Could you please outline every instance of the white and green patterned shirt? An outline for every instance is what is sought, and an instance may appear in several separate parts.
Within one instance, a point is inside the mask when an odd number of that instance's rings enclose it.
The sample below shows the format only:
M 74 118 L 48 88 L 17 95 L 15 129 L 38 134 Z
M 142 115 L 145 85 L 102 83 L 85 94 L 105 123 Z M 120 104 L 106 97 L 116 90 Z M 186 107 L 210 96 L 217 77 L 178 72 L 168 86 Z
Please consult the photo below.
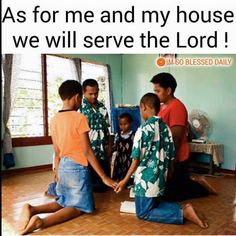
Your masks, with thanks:
M 146 121 L 137 131 L 134 138 L 133 146 L 131 154 L 132 158 L 140 161 L 139 165 L 135 173 L 135 186 L 134 190 L 136 196 L 143 197 L 154 197 L 163 196 L 165 189 L 165 184 L 167 176 L 168 169 L 170 161 L 174 159 L 174 145 L 172 135 L 170 130 L 168 126 L 162 121 L 160 117 L 154 116 Z
M 106 158 L 105 149 L 105 145 L 109 144 L 108 143 L 108 139 L 109 131 L 108 129 L 109 125 L 109 121 L 107 109 L 105 107 L 102 103 L 98 101 L 97 104 L 96 109 L 92 107 L 92 106 L 88 101 L 87 99 L 83 98 L 82 104 L 80 108 L 80 112 L 84 114 L 87 118 L 89 125 L 90 129 L 89 133 L 89 137 L 91 144 L 91 146 L 97 159 L 100 160 L 105 160 Z

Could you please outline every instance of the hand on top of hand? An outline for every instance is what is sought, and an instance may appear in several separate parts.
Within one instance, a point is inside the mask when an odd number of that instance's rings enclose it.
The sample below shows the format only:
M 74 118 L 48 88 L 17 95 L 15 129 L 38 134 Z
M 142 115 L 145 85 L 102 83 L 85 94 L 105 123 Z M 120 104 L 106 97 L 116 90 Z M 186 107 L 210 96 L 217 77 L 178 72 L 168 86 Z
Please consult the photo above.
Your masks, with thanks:
M 120 193 L 125 187 L 126 186 L 126 182 L 123 180 L 121 180 L 117 185 L 114 190 L 116 193 Z
M 104 184 L 105 184 L 110 187 L 114 189 L 116 188 L 117 184 L 118 183 L 107 176 L 106 175 L 103 179 Z

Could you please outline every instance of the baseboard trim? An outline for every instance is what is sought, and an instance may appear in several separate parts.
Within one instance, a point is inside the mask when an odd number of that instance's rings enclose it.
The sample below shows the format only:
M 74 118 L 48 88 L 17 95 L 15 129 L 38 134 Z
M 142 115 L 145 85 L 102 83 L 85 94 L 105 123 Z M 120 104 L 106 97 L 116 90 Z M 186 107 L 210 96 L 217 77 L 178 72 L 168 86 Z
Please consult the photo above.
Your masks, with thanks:
M 52 170 L 52 164 L 46 164 L 48 165 L 44 165 L 29 167 L 16 169 L 6 170 L 2 170 L 2 177 L 8 176 L 10 175 L 25 174 L 29 174 L 37 172 L 47 171 Z
M 189 162 L 189 166 L 190 170 L 192 169 L 196 171 L 194 172 L 200 171 L 201 174 L 201 171 L 206 174 L 209 173 L 209 163 L 205 163 L 196 161 L 194 162 Z M 223 169 L 218 167 L 214 165 L 213 172 L 216 173 L 218 172 L 219 173 L 227 174 L 232 175 L 236 175 L 236 168 L 235 170 Z
M 227 174 L 236 175 L 236 170 L 223 169 L 219 169 L 219 173 L 220 172 Z
M 2 177 L 10 175 L 24 174 L 28 174 L 38 172 L 47 171 L 52 170 L 52 164 L 46 164 L 48 165 L 44 165 L 29 167 L 16 169 L 6 170 L 2 170 Z M 227 174 L 236 175 L 236 170 L 223 169 L 219 169 L 218 172 L 221 172 Z

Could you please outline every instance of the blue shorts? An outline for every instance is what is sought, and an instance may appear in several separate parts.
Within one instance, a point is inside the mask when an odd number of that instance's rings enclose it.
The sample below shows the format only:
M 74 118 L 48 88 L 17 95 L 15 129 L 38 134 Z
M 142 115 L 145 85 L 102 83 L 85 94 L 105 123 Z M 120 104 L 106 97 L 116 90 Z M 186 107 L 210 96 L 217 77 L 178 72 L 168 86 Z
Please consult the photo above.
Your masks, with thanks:
M 135 196 L 135 200 L 136 212 L 137 217 L 143 220 L 154 222 L 164 223 L 169 224 L 183 224 L 183 211 L 178 203 L 160 201 L 157 197 L 149 197 L 151 198 L 145 197 L 141 197 Z
M 93 194 L 92 185 L 89 168 L 88 168 L 76 163 L 72 160 L 66 157 L 60 159 L 58 176 L 59 174 L 59 180 L 56 187 L 56 191 L 58 196 L 57 203 L 63 207 L 69 207 L 76 208 L 81 211 L 87 213 L 92 213 L 95 209 Z

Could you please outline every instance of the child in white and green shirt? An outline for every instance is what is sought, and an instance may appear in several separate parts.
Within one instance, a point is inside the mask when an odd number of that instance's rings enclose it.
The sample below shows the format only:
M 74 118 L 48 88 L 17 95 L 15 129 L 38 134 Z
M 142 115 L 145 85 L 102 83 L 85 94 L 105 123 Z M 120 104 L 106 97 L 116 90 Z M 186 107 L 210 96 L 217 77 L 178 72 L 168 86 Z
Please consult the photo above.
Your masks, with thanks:
M 203 228 L 207 228 L 208 224 L 200 219 L 191 205 L 187 204 L 182 208 L 178 203 L 162 202 L 160 197 L 164 195 L 165 185 L 167 178 L 170 165 L 175 156 L 173 139 L 169 127 L 164 123 L 160 117 L 155 115 L 158 114 L 160 107 L 160 102 L 158 96 L 153 93 L 148 93 L 141 98 L 140 105 L 141 115 L 145 122 L 137 131 L 135 135 L 132 152 L 131 156 L 133 160 L 130 168 L 124 179 L 120 181 L 115 190 L 118 194 L 124 188 L 131 175 L 135 172 L 134 186 L 136 213 L 138 218 L 148 221 L 173 224 L 183 224 L 184 217 Z

